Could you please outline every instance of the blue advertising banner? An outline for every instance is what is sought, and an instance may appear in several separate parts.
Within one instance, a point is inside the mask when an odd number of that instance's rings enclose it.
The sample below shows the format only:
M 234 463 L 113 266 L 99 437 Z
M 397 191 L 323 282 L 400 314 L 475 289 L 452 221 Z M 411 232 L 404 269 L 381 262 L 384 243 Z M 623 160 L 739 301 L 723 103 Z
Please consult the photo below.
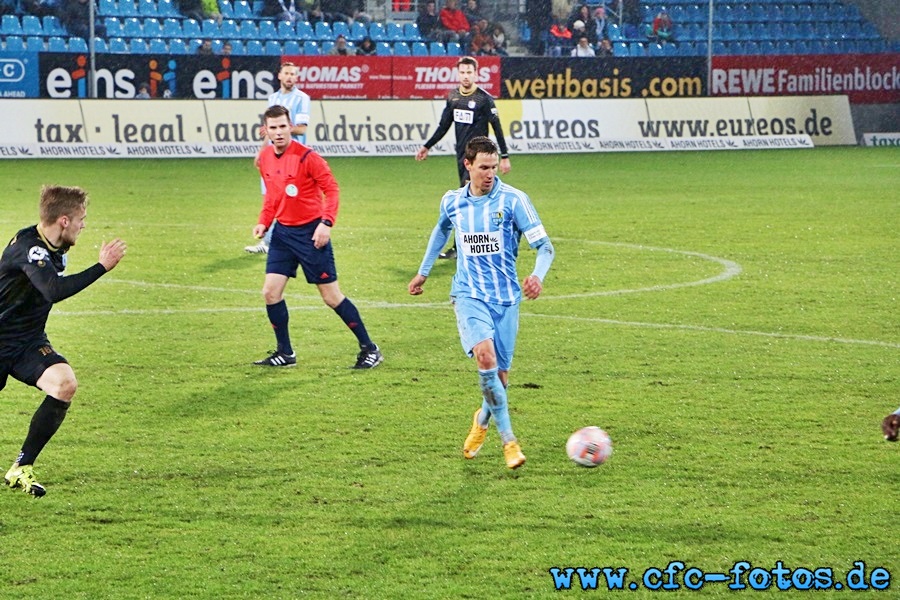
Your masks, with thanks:
M 0 98 L 33 98 L 38 97 L 39 89 L 39 66 L 38 53 L 32 52 L 8 52 L 0 51 Z

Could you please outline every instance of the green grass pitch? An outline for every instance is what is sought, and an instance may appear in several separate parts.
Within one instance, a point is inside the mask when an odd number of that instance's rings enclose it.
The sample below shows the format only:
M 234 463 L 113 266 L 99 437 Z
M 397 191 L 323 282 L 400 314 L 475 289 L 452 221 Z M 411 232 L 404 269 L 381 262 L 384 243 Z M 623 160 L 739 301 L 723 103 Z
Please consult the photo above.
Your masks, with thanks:
M 406 294 L 435 220 L 440 196 L 457 178 L 451 157 L 330 159 L 343 193 L 334 239 L 342 289 L 357 305 L 387 360 L 374 372 L 352 372 L 356 341 L 307 284 L 292 280 L 286 291 L 299 367 L 278 372 L 250 366 L 275 345 L 260 295 L 264 258 L 243 253 L 260 206 L 259 182 L 250 160 L 0 161 L 0 236 L 36 221 L 40 184 L 81 185 L 92 194 L 86 229 L 69 259 L 70 273 L 94 263 L 100 242 L 120 235 L 130 247 L 118 269 L 53 310 L 48 328 L 51 340 L 73 365 L 81 385 L 67 420 L 35 466 L 49 493 L 40 500 L 0 489 L 0 598 L 323 598 L 400 599 L 610 597 L 604 591 L 556 590 L 550 568 L 625 568 L 640 588 L 613 597 L 660 598 L 642 584 L 643 572 L 675 562 L 724 574 L 739 560 L 760 568 L 831 568 L 839 581 L 857 560 L 892 573 L 891 588 L 877 593 L 742 591 L 743 597 L 892 597 L 900 587 L 897 523 L 900 500 L 900 445 L 882 441 L 879 420 L 900 405 L 900 150 L 837 148 L 805 151 L 515 156 L 506 181 L 529 192 L 558 251 L 541 299 L 524 303 L 510 388 L 511 416 L 529 463 L 515 473 L 505 469 L 495 429 L 475 461 L 462 459 L 461 445 L 479 398 L 474 364 L 462 354 L 447 295 L 454 264 L 438 263 L 421 298 Z M 0 395 L 0 451 L 12 462 L 42 394 L 11 379 Z M 608 463 L 593 470 L 576 467 L 564 454 L 566 437 L 582 425 L 601 425 L 612 437 L 616 451 Z M 700 590 L 675 596 L 735 598 L 725 583 L 709 583 Z M 535 254 L 522 246 L 519 274 L 531 272 Z

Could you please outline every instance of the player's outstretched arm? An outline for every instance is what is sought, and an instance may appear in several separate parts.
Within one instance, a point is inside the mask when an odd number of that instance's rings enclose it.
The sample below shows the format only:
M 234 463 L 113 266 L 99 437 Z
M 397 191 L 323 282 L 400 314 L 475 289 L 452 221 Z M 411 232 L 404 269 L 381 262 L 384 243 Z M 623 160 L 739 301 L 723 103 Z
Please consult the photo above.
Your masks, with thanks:
M 122 240 L 117 238 L 107 243 L 105 241 L 101 247 L 98 262 L 104 267 L 107 272 L 113 269 L 119 262 L 125 254 L 128 245 Z

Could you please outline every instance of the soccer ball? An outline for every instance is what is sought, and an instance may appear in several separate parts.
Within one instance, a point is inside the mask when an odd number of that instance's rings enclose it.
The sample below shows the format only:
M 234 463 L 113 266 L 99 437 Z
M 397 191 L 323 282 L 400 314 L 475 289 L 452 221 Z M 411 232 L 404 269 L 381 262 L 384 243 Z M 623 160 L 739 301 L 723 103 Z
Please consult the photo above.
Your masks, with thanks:
M 566 452 L 571 460 L 584 467 L 595 467 L 604 463 L 612 453 L 612 443 L 608 434 L 597 426 L 589 426 L 578 430 L 569 437 L 566 446 Z

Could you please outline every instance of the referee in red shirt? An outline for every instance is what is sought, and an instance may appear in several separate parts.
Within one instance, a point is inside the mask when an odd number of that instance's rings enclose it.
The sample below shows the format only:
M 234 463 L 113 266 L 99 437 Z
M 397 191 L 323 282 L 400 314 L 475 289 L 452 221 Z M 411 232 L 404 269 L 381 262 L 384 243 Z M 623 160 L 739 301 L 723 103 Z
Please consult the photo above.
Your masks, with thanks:
M 263 291 L 268 317 L 275 333 L 277 346 L 272 354 L 254 363 L 262 366 L 287 367 L 296 365 L 296 355 L 292 347 L 288 327 L 289 315 L 283 294 L 289 277 L 297 277 L 297 267 L 301 267 L 308 283 L 316 285 L 325 303 L 337 313 L 358 339 L 360 349 L 354 369 L 372 369 L 384 360 L 377 345 L 371 340 L 355 305 L 340 292 L 330 236 L 337 216 L 339 201 L 339 187 L 326 161 L 312 149 L 291 139 L 290 110 L 277 104 L 268 108 L 264 114 L 265 129 L 272 144 L 262 150 L 259 157 L 259 170 L 265 184 L 266 194 L 257 225 L 253 229 L 254 236 L 260 238 L 275 221 L 266 267 L 266 274 Z

